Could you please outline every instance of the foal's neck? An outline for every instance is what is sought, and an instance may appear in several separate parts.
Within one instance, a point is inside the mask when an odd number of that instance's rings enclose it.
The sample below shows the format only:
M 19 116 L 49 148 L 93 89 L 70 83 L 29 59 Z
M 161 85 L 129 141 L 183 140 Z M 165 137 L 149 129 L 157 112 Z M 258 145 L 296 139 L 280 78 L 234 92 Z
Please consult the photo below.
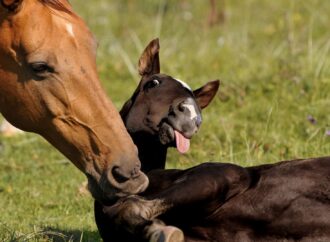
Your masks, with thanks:
M 134 142 L 138 149 L 139 157 L 142 166 L 141 170 L 146 173 L 152 170 L 157 169 L 165 169 L 165 165 L 167 152 L 167 147 L 161 144 L 159 140 L 158 136 L 156 136 L 141 132 L 141 133 L 130 134 Z

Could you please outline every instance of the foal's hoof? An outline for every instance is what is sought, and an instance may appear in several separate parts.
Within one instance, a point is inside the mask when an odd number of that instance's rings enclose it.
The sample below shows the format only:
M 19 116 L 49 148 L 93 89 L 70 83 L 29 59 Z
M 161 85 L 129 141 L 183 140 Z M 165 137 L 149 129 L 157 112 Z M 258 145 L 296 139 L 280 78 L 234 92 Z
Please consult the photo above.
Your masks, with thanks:
M 183 232 L 179 229 L 175 227 L 171 226 L 165 226 L 160 230 L 156 231 L 151 235 L 150 242 L 184 242 L 184 236 Z

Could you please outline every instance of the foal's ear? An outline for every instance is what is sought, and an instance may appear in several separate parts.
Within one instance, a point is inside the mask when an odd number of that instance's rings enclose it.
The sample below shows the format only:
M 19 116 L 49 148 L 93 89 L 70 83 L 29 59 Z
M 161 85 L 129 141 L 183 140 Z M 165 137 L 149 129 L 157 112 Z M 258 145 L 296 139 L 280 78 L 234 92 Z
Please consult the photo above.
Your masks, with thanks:
M 194 90 L 193 92 L 198 104 L 200 107 L 202 109 L 208 106 L 209 104 L 215 96 L 219 88 L 220 82 L 219 80 L 215 80 L 207 83 L 203 86 L 198 89 Z
M 0 0 L 1 1 L 1 5 L 5 8 L 9 10 L 9 11 L 13 11 L 17 9 L 23 0 Z
M 156 39 L 152 40 L 145 49 L 141 56 L 139 60 L 138 70 L 140 75 L 142 76 L 146 76 L 156 74 L 160 72 L 159 51 L 160 48 L 159 44 L 159 40 L 157 37 Z

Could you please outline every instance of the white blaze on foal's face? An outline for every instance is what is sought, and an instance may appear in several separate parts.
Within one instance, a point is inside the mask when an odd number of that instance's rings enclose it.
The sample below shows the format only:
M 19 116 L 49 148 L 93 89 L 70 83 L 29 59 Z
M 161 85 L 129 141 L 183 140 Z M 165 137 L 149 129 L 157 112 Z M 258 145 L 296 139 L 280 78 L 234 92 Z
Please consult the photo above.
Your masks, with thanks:
M 191 104 L 184 104 L 181 106 L 183 106 L 189 110 L 190 114 L 190 119 L 192 120 L 196 118 L 197 116 L 197 114 L 195 106 Z
M 190 119 L 192 120 L 196 118 L 198 116 L 197 113 L 195 106 L 191 104 L 184 104 L 181 106 L 183 106 L 189 110 L 190 114 Z M 190 86 L 186 83 L 183 81 L 179 79 L 174 79 L 177 81 L 184 87 L 190 91 L 192 92 L 192 90 Z

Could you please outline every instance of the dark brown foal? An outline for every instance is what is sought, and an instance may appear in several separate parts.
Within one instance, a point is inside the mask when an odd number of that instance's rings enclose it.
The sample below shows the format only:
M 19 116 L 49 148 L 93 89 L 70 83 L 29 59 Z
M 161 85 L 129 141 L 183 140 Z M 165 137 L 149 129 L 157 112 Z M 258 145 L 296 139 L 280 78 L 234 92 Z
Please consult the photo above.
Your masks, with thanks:
M 100 231 L 105 241 L 156 241 L 160 242 L 201 241 L 245 241 L 257 242 L 268 241 L 273 242 L 286 241 L 330 241 L 330 157 L 285 161 L 272 164 L 245 168 L 233 164 L 223 163 L 205 163 L 186 170 L 170 170 L 156 169 L 148 172 L 150 184 L 147 190 L 139 196 L 132 196 L 121 199 L 115 204 L 111 206 L 96 206 L 96 215 Z
M 176 147 L 180 153 L 185 153 L 189 148 L 190 138 L 196 133 L 200 126 L 202 121 L 201 109 L 205 108 L 211 101 L 214 97 L 219 87 L 219 81 L 209 82 L 198 89 L 193 91 L 187 84 L 170 76 L 160 73 L 159 54 L 159 46 L 158 39 L 150 42 L 140 58 L 139 65 L 139 71 L 142 78 L 137 88 L 132 96 L 124 105 L 120 112 L 125 125 L 134 142 L 138 148 L 143 172 L 148 172 L 152 170 L 165 168 L 166 155 L 168 147 Z M 111 232 L 105 228 L 103 230 L 103 225 L 108 226 L 108 223 L 102 222 L 104 214 L 103 215 L 101 203 L 96 202 L 96 219 L 101 235 L 106 241 L 110 240 L 110 236 L 106 236 Z M 161 227 L 171 233 L 174 231 L 171 228 L 162 226 L 158 223 L 152 225 L 157 229 Z M 115 240 L 112 235 L 111 241 Z M 121 236 L 118 240 L 122 240 Z

